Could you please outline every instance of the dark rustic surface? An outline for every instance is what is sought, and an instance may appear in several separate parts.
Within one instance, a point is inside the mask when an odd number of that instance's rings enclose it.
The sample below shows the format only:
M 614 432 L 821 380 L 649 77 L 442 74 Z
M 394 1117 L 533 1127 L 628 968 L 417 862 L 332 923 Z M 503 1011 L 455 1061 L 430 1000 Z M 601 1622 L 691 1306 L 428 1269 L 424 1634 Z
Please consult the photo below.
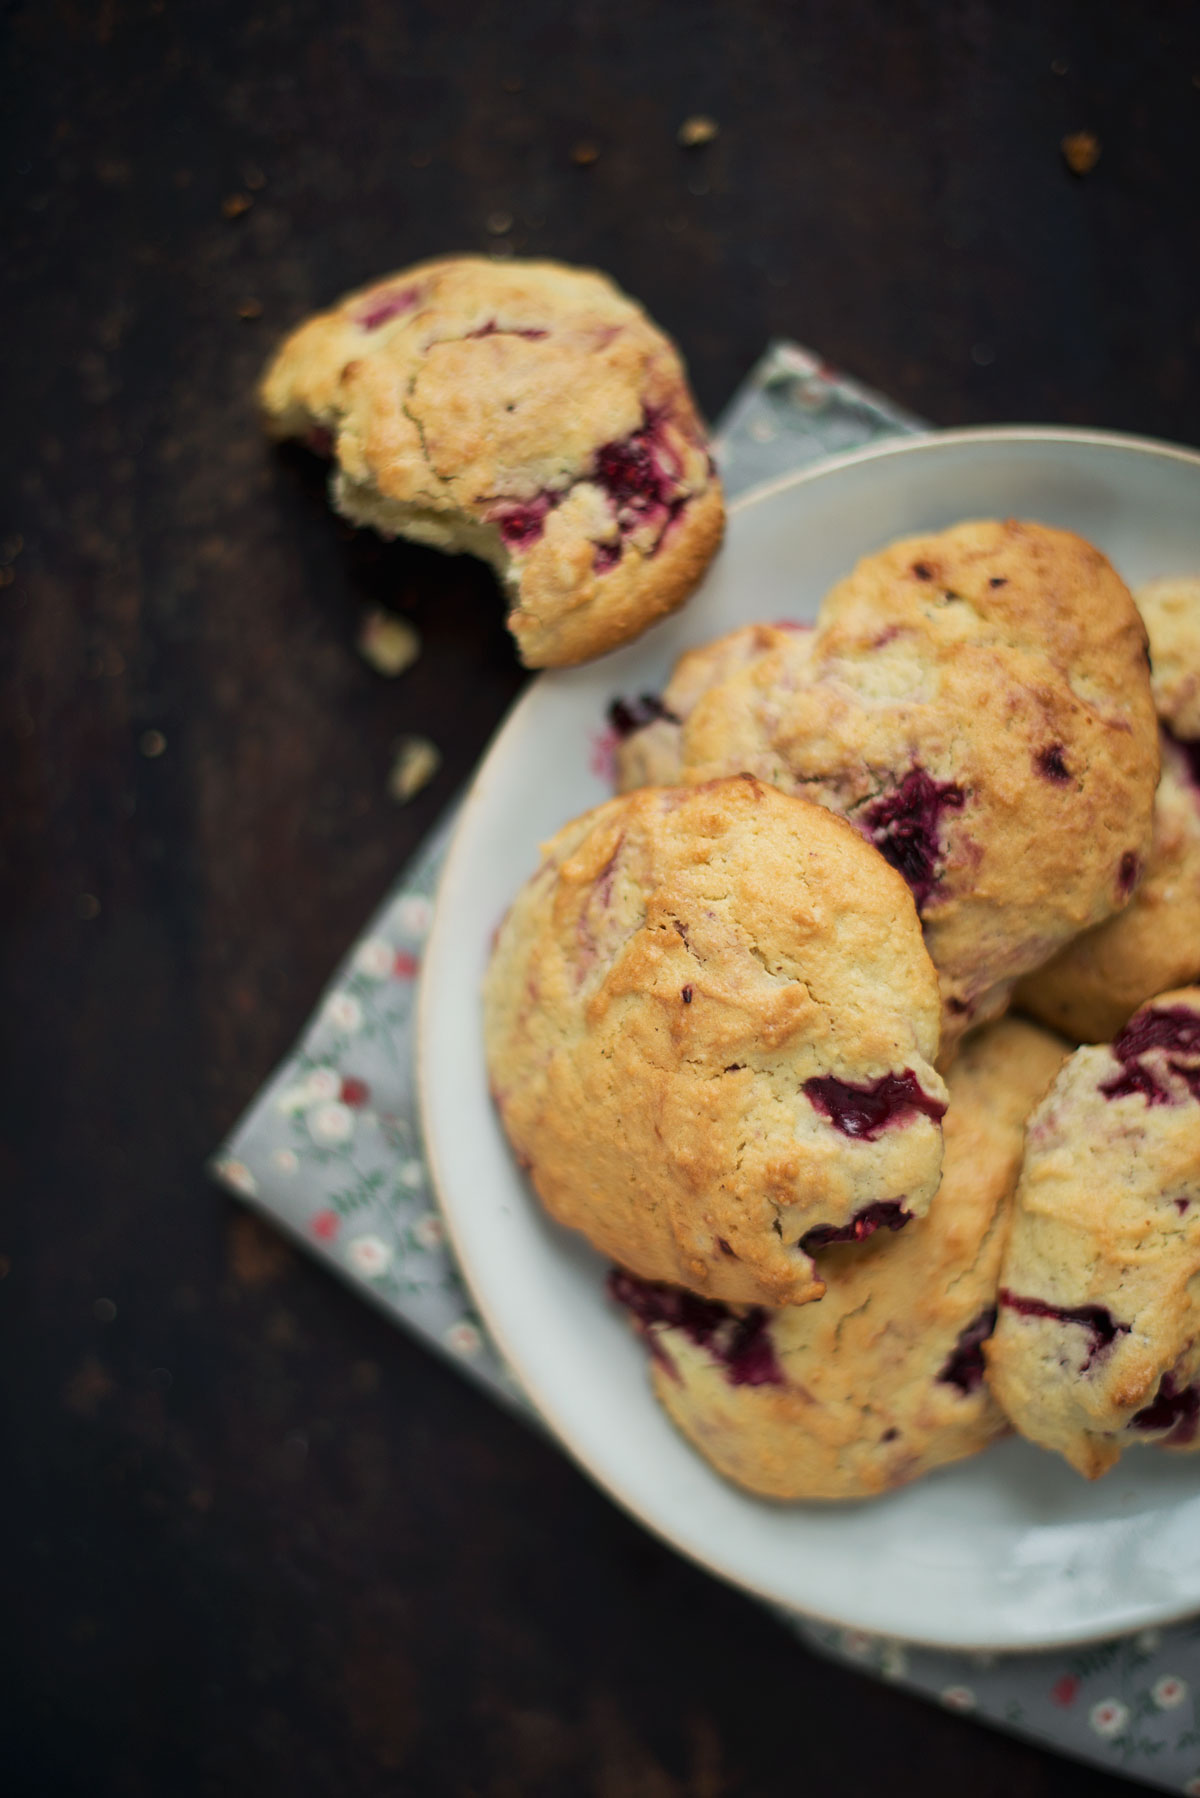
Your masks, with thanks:
M 492 245 L 606 266 L 679 337 L 706 408 L 718 408 L 771 334 L 793 334 L 936 421 L 1064 420 L 1195 439 L 1200 311 L 1196 222 L 1200 17 L 1188 4 L 1053 1 L 695 0 L 637 8 L 342 0 L 340 5 L 63 0 L 5 7 L 7 425 L 3 446 L 5 1140 L 2 1177 L 5 1588 L 0 1749 L 5 1794 L 478 1794 L 493 1798 L 765 1798 L 782 1793 L 1101 1794 L 1118 1784 L 809 1658 L 765 1613 L 662 1550 L 594 1492 L 563 1459 L 213 1191 L 200 1164 L 296 1032 L 338 954 L 471 766 L 519 682 L 489 578 L 478 566 L 348 538 L 326 513 L 312 467 L 268 453 L 255 431 L 250 385 L 276 334 L 347 285 L 430 252 Z M 395 593 L 425 634 L 424 659 L 394 685 L 369 672 L 351 649 L 363 597 Z M 427 732 L 446 752 L 441 777 L 406 811 L 384 797 L 389 746 L 399 730 Z M 1083 127 L 1100 137 L 1100 164 L 1081 179 L 1063 166 L 1060 137 Z M 675 129 L 697 110 L 720 122 L 715 143 L 686 153 Z

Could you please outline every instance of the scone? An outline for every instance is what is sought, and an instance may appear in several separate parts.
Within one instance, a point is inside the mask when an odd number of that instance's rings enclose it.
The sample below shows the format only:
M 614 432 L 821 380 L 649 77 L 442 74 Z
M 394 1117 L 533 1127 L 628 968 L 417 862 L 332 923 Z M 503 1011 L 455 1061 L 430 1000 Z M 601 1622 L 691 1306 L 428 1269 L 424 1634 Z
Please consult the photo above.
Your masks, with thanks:
M 678 352 L 640 308 L 600 274 L 549 263 L 454 257 L 415 266 L 351 294 L 294 330 L 268 367 L 259 391 L 268 427 L 275 436 L 299 438 L 334 460 L 330 496 L 349 520 L 444 549 L 469 551 L 493 563 L 512 603 L 508 622 L 526 664 L 537 667 L 578 663 L 624 642 L 685 601 L 720 542 L 725 517 L 721 490 Z
M 485 1046 L 493 1094 L 511 1143 L 548 1211 L 643 1279 L 670 1281 L 733 1302 L 779 1305 L 818 1298 L 825 1286 L 811 1259 L 817 1247 L 897 1228 L 927 1210 L 940 1175 L 945 1087 L 931 1065 L 937 1049 L 938 987 L 903 880 L 841 818 L 748 778 L 734 778 L 685 789 L 646 788 L 602 805 L 561 830 L 501 926 L 485 983 Z
M 1032 1025 L 1007 1019 L 968 1040 L 948 1076 L 944 1175 L 928 1216 L 894 1238 L 878 1238 L 859 1249 L 832 1248 L 818 1258 L 828 1288 L 820 1303 L 768 1312 L 757 1306 L 739 1314 L 717 1303 L 615 1271 L 609 1289 L 629 1310 L 650 1347 L 654 1392 L 680 1430 L 721 1473 L 752 1492 L 778 1499 L 844 1499 L 875 1495 L 983 1448 L 1009 1427 L 983 1382 L 982 1344 L 992 1329 L 1008 1208 L 1020 1168 L 1025 1117 L 1044 1093 L 1063 1057 L 1064 1045 Z
M 1014 1001 L 1027 1011 L 1082 1041 L 1106 1041 L 1116 1034 L 1139 1005 L 1161 991 L 1200 979 L 1200 578 L 1148 582 L 1134 596 L 1149 631 L 1152 688 L 1162 730 L 1162 771 L 1155 804 L 1154 833 L 1145 871 L 1127 909 L 1083 935 L 1019 984 Z
M 1177 1449 L 1200 1447 L 1200 1015 L 1200 987 L 1165 994 L 1137 1012 L 1111 1046 L 1084 1046 L 1070 1057 L 1028 1126 L 1026 1155 L 1002 1268 L 999 1320 L 985 1351 L 988 1380 L 1002 1408 L 1020 1433 L 1059 1453 L 1089 1479 L 1105 1473 L 1130 1443 L 1151 1442 Z
M 743 770 L 841 812 L 901 871 L 912 890 L 942 987 L 944 1059 L 964 1029 L 1003 1012 L 1016 979 L 1079 933 L 1125 906 L 1146 862 L 1160 761 L 1142 625 L 1129 592 L 1101 553 L 1071 533 L 1013 521 L 965 523 L 940 534 L 903 540 L 866 559 L 824 598 L 815 633 L 768 630 L 724 640 L 707 667 L 680 668 L 686 692 L 664 698 L 677 727 L 679 777 L 688 782 Z M 636 737 L 621 756 L 622 779 L 638 777 Z M 655 749 L 660 771 L 673 753 L 669 722 Z

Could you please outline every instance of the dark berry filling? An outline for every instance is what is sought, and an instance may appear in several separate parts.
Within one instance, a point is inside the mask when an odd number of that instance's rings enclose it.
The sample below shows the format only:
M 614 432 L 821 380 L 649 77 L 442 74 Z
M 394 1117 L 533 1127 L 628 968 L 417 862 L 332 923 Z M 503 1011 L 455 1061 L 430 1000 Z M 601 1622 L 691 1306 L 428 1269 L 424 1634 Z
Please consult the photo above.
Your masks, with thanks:
M 305 446 L 314 454 L 326 459 L 332 455 L 334 447 L 334 434 L 328 427 L 321 425 L 313 425 L 304 439 Z
M 647 411 L 641 428 L 626 438 L 602 445 L 596 452 L 592 480 L 607 492 L 615 511 L 622 538 L 647 525 L 657 529 L 656 549 L 687 502 L 688 496 L 681 488 L 682 467 L 661 431 L 662 415 Z M 598 552 L 605 552 L 609 546 L 598 546 Z
M 906 1122 L 915 1114 L 923 1114 L 936 1122 L 945 1115 L 946 1104 L 925 1093 L 912 1070 L 905 1070 L 901 1075 L 890 1073 L 864 1085 L 849 1083 L 832 1076 L 813 1077 L 804 1082 L 804 1090 L 816 1110 L 847 1136 L 872 1141 L 888 1126 Z
M 842 1226 L 818 1225 L 810 1229 L 800 1240 L 800 1250 L 808 1255 L 834 1244 L 864 1241 L 880 1229 L 898 1230 L 909 1222 L 911 1216 L 898 1201 L 874 1202 L 858 1212 L 848 1224 Z
M 1137 1095 L 1144 1097 L 1148 1106 L 1172 1103 L 1172 1094 L 1164 1083 L 1141 1059 L 1153 1051 L 1173 1051 L 1189 1060 L 1169 1059 L 1168 1068 L 1183 1080 L 1194 1098 L 1200 1099 L 1200 1066 L 1187 1065 L 1200 1057 L 1200 1015 L 1185 1006 L 1171 1006 L 1147 1010 L 1134 1016 L 1112 1043 L 1112 1052 L 1121 1064 L 1121 1070 L 1098 1089 L 1109 1099 Z
M 1151 1070 L 1140 1063 L 1136 1062 L 1126 1066 L 1110 1080 L 1101 1084 L 1099 1090 L 1108 1099 L 1141 1096 L 1148 1107 L 1172 1103 L 1172 1095 L 1159 1081 Z
M 645 694 L 633 699 L 616 698 L 609 705 L 607 717 L 610 725 L 620 739 L 625 739 L 649 724 L 661 719 L 674 724 L 682 722 L 665 705 L 659 696 L 652 694 Z
M 1171 1050 L 1190 1056 L 1200 1056 L 1200 1015 L 1186 1006 L 1176 1005 L 1143 1011 L 1130 1020 L 1112 1044 L 1113 1053 L 1123 1062 L 1128 1062 L 1155 1049 Z
M 481 339 L 496 335 L 514 336 L 534 341 L 546 338 L 548 333 L 545 329 L 533 328 L 501 327 L 495 319 L 491 319 L 482 326 L 467 334 L 469 339 Z
M 936 884 L 937 867 L 941 855 L 940 834 L 942 813 L 949 809 L 961 809 L 966 801 L 964 791 L 954 783 L 937 783 L 923 769 L 913 768 L 896 788 L 868 804 L 860 815 L 868 836 L 884 857 L 907 881 L 919 911 L 928 902 Z
M 983 1343 L 992 1335 L 997 1317 L 997 1308 L 993 1306 L 987 1308 L 960 1332 L 954 1348 L 937 1377 L 938 1381 L 954 1385 L 965 1395 L 978 1389 L 984 1377 Z
M 1068 784 L 1071 778 L 1065 762 L 1063 744 L 1053 743 L 1039 751 L 1036 757 L 1036 764 L 1039 771 L 1045 778 L 1057 784 Z
M 1183 1446 L 1194 1440 L 1200 1424 L 1200 1392 L 1194 1384 L 1179 1388 L 1171 1374 L 1165 1374 L 1153 1401 L 1133 1416 L 1130 1427 L 1145 1432 L 1168 1432 L 1167 1443 L 1172 1446 Z
M 618 544 L 596 544 L 593 557 L 593 573 L 602 574 L 608 571 L 622 559 L 622 545 Z
M 561 496 L 550 492 L 544 492 L 528 502 L 498 502 L 487 515 L 487 521 L 496 524 L 507 549 L 520 552 L 528 549 L 542 537 L 547 515 L 558 503 Z
M 355 321 L 364 331 L 372 331 L 394 318 L 413 309 L 418 303 L 421 290 L 416 285 L 405 288 L 382 292 L 369 298 L 355 316 Z
M 1072 1308 L 1056 1306 L 1042 1300 L 1015 1294 L 1008 1289 L 1000 1289 L 999 1300 L 1004 1307 L 1016 1311 L 1019 1315 L 1046 1318 L 1077 1325 L 1088 1331 L 1092 1339 L 1088 1354 L 1081 1371 L 1087 1371 L 1098 1356 L 1107 1350 L 1118 1335 L 1128 1333 L 1130 1326 L 1116 1321 L 1107 1307 L 1088 1305 Z
M 607 1283 L 610 1296 L 629 1311 L 654 1349 L 653 1327 L 658 1326 L 682 1330 L 692 1342 L 705 1349 L 724 1369 L 732 1385 L 782 1384 L 785 1377 L 775 1354 L 769 1331 L 769 1314 L 762 1307 L 751 1307 L 739 1315 L 719 1301 L 709 1300 L 667 1284 L 645 1281 L 621 1269 L 612 1269 Z
M 1128 896 L 1136 886 L 1141 870 L 1140 858 L 1132 851 L 1127 851 L 1122 856 L 1118 872 L 1118 884 L 1123 895 Z

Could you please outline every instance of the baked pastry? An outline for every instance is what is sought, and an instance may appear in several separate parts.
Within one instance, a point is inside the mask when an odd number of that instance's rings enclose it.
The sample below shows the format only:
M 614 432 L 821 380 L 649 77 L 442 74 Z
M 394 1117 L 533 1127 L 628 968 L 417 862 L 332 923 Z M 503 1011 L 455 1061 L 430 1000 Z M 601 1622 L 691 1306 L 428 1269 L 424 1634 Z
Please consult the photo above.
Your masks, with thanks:
M 907 878 L 943 990 L 943 1059 L 966 1028 L 1002 1013 L 1018 976 L 1048 959 L 1058 946 L 1124 907 L 1146 862 L 1159 760 L 1143 626 L 1127 589 L 1099 551 L 1070 533 L 1028 523 L 984 521 L 901 541 L 863 561 L 824 598 L 815 633 L 769 630 L 724 641 L 705 691 L 700 667 L 680 668 L 687 690 L 681 701 L 672 682 L 663 701 L 676 718 L 680 777 L 691 782 L 743 769 L 845 815 Z M 621 777 L 636 778 L 634 738 L 621 754 Z M 668 748 L 660 730 L 659 767 Z
M 1045 1100 L 1029 1121 L 1026 1154 L 1001 1274 L 999 1320 L 985 1351 L 988 1381 L 1004 1411 L 1021 1434 L 1060 1454 L 1089 1479 L 1105 1473 L 1130 1443 L 1153 1442 L 1176 1450 L 1200 1445 L 1200 988 L 1196 986 L 1163 995 L 1136 1013 L 1111 1046 L 1081 1047 L 1067 1060 Z
M 747 777 L 682 789 L 646 788 L 598 807 L 558 832 L 500 928 L 485 984 L 485 1044 L 492 1091 L 512 1146 L 549 1213 L 643 1278 L 670 1281 L 723 1300 L 775 1305 L 817 1299 L 825 1287 L 812 1254 L 830 1241 L 861 1239 L 925 1213 L 939 1182 L 945 1087 L 931 1065 L 937 1047 L 938 989 L 909 893 L 898 875 L 839 817 Z
M 753 1492 L 777 1499 L 847 1499 L 877 1494 L 983 1448 L 1009 1427 L 983 1381 L 982 1344 L 994 1324 L 996 1291 L 1009 1204 L 1021 1165 L 1024 1119 L 1055 1076 L 1064 1045 L 1032 1025 L 1006 1019 L 968 1039 L 949 1074 L 943 1182 L 927 1216 L 894 1238 L 877 1237 L 859 1249 L 831 1248 L 818 1258 L 827 1289 L 821 1303 L 772 1311 L 754 1307 L 742 1312 L 616 1270 L 609 1289 L 628 1308 L 651 1349 L 653 1390 L 682 1433 L 727 1477 Z
M 1023 979 L 1014 999 L 1025 1010 L 1082 1041 L 1106 1041 L 1115 1035 L 1138 1006 L 1161 991 L 1200 979 L 1200 578 L 1152 581 L 1134 593 L 1150 638 L 1151 684 L 1162 731 L 1162 770 L 1155 803 L 1153 840 L 1144 873 L 1126 910 L 1071 942 L 1052 960 Z
M 333 458 L 332 503 L 348 520 L 443 549 L 469 551 L 493 563 L 511 599 L 509 625 L 528 666 L 555 666 L 583 661 L 630 639 L 686 600 L 721 540 L 724 516 L 721 488 L 678 352 L 640 308 L 600 274 L 547 262 L 496 261 L 465 255 L 419 264 L 348 295 L 292 332 L 269 365 L 259 390 L 268 428 L 277 438 L 295 437 Z
M 1158 578 L 1144 583 L 1134 596 L 1147 627 L 1151 650 L 1151 682 L 1158 716 L 1176 739 L 1194 744 L 1200 741 L 1200 575 Z

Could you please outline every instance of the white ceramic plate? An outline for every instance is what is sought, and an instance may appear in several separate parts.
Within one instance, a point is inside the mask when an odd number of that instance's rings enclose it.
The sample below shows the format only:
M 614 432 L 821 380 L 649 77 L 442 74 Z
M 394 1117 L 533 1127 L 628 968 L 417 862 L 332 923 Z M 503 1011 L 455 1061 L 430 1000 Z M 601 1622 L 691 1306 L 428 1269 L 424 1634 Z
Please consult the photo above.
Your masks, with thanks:
M 429 1152 L 454 1245 L 484 1320 L 549 1427 L 596 1481 L 649 1528 L 714 1572 L 772 1601 L 852 1627 L 944 1646 L 1008 1649 L 1068 1643 L 1157 1623 L 1200 1609 L 1200 1460 L 1135 1450 L 1102 1482 L 1090 1487 L 1059 1460 L 1014 1440 L 880 1500 L 839 1505 L 776 1505 L 744 1495 L 718 1477 L 672 1429 L 649 1393 L 644 1350 L 604 1295 L 605 1262 L 545 1219 L 511 1158 L 488 1097 L 480 1021 L 480 984 L 495 924 L 538 860 L 538 845 L 568 819 L 609 795 L 595 752 L 611 698 L 659 691 L 679 652 L 746 621 L 813 617 L 822 593 L 860 557 L 900 535 L 980 516 L 1021 516 L 1075 529 L 1102 547 L 1131 585 L 1165 572 L 1200 569 L 1200 455 L 1137 439 L 1017 427 L 901 440 L 771 483 L 733 506 L 725 548 L 687 609 L 632 645 L 584 668 L 543 676 L 523 696 L 496 737 L 467 798 L 445 869 L 425 964 L 419 1030 L 423 1112 Z

